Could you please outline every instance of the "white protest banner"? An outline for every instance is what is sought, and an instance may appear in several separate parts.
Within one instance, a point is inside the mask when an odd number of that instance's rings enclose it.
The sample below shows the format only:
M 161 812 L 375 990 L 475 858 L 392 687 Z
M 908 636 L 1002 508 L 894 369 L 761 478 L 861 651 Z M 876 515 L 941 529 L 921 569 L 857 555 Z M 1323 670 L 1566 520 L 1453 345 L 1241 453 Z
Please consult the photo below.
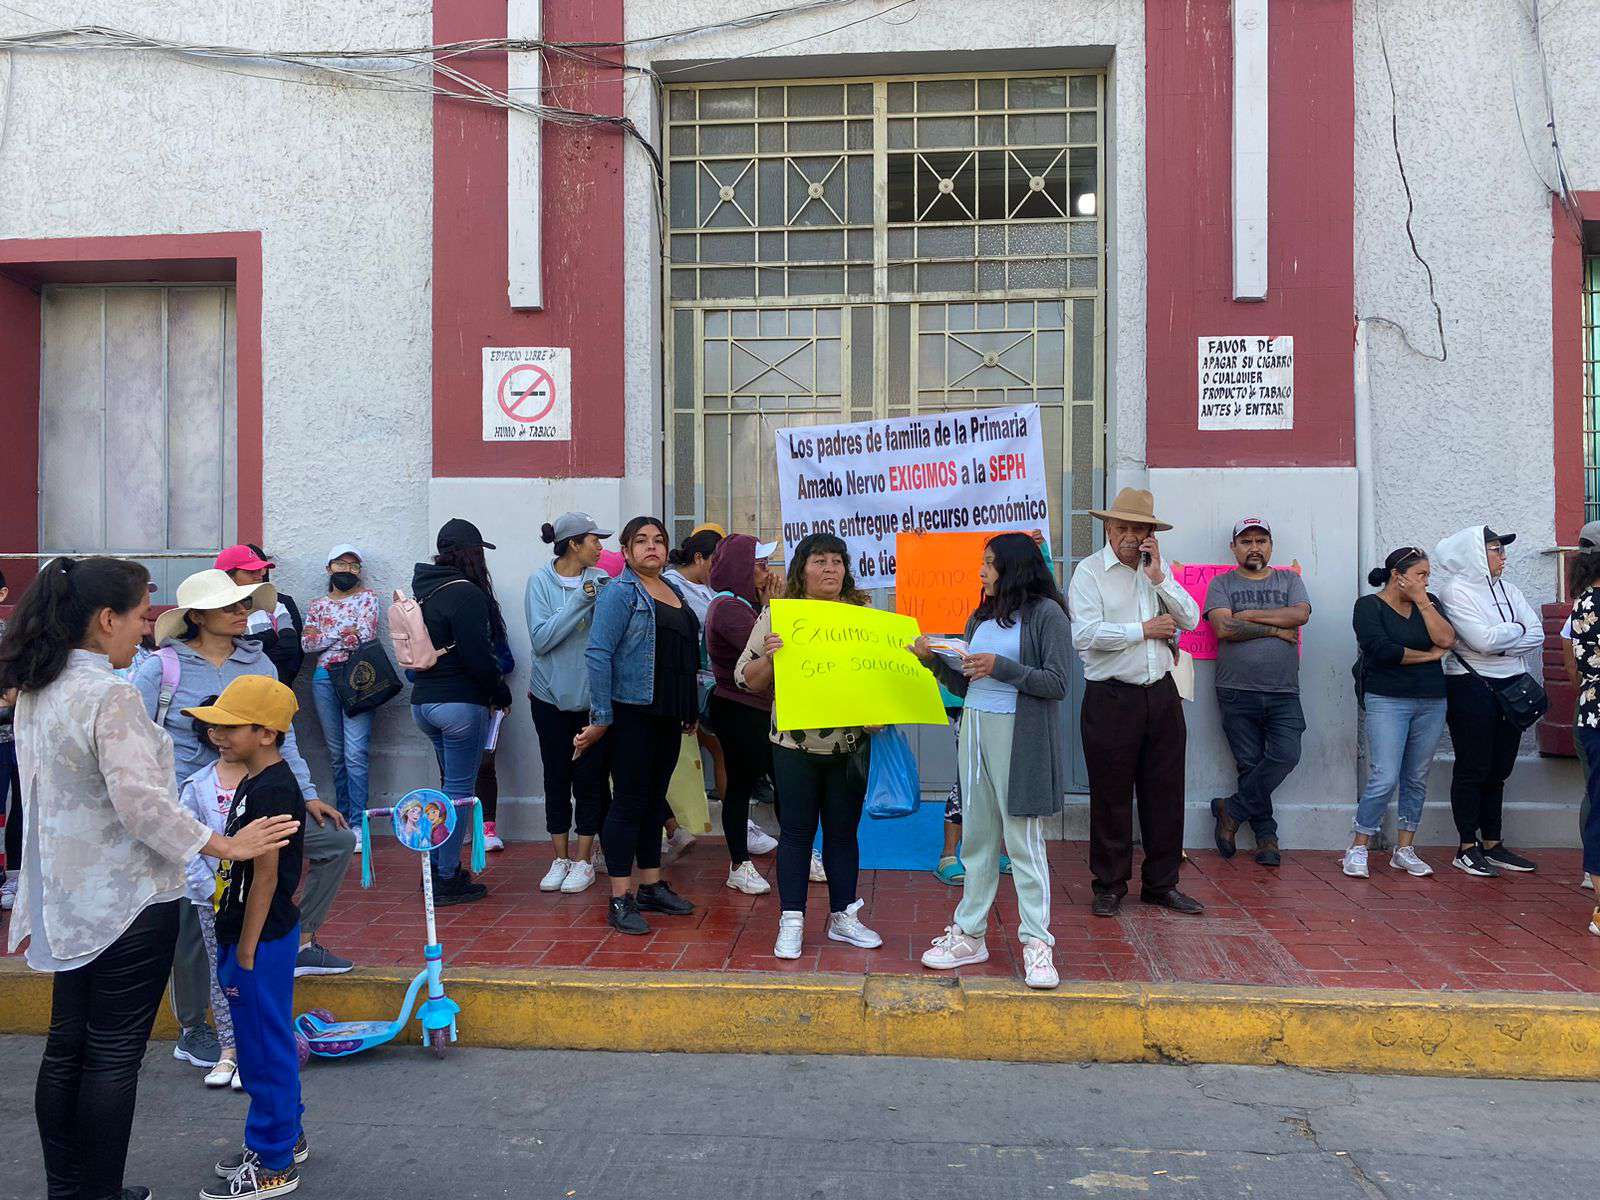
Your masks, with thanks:
M 571 377 L 569 348 L 547 347 L 484 347 L 482 361 L 482 440 L 486 442 L 509 441 L 566 441 L 571 439 Z
M 1203 430 L 1249 429 L 1293 429 L 1294 354 L 1293 336 L 1198 337 L 1198 429 Z
M 846 542 L 855 579 L 862 588 L 889 588 L 896 582 L 895 540 L 898 533 L 1038 529 L 1049 538 L 1048 483 L 1038 405 L 1005 409 L 984 409 L 842 425 L 796 427 L 776 431 L 776 446 L 784 544 L 789 555 L 804 537 L 819 532 L 834 533 Z

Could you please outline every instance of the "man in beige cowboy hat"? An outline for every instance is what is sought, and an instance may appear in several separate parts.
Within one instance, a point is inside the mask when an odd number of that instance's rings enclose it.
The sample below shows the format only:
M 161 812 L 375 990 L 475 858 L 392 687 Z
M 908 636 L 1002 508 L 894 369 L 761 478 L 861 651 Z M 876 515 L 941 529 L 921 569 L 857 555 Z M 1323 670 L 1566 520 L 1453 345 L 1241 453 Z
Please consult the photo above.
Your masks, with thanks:
M 1125 487 L 1108 509 L 1090 513 L 1105 523 L 1105 549 L 1080 561 L 1068 589 L 1074 643 L 1084 660 L 1086 683 L 1080 718 L 1083 746 L 1090 782 L 1090 853 L 1095 915 L 1109 917 L 1117 914 L 1132 874 L 1132 820 L 1135 794 L 1144 849 L 1141 901 L 1188 915 L 1201 914 L 1203 905 L 1178 890 L 1183 835 L 1186 729 L 1181 699 L 1172 676 L 1178 632 L 1195 629 L 1201 619 L 1198 604 L 1166 571 L 1156 533 L 1173 527 L 1155 517 L 1152 493 Z

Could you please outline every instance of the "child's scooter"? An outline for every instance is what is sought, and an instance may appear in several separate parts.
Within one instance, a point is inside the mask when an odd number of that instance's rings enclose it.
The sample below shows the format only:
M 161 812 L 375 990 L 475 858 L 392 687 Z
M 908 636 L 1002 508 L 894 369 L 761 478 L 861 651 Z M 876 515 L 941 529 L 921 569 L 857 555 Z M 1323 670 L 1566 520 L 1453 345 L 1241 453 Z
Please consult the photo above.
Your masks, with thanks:
M 449 1043 L 456 1041 L 459 1005 L 445 995 L 442 982 L 442 949 L 436 934 L 430 850 L 447 840 L 457 824 L 456 807 L 472 807 L 471 867 L 475 871 L 483 870 L 485 858 L 481 803 L 476 798 L 453 801 L 435 789 L 418 789 L 406 794 L 393 808 L 369 810 L 362 815 L 361 833 L 363 846 L 362 885 L 369 888 L 373 881 L 373 851 L 368 818 L 390 815 L 397 840 L 408 849 L 420 852 L 427 939 L 424 970 L 412 980 L 397 1018 L 393 1021 L 337 1021 L 327 1010 L 315 1010 L 299 1015 L 294 1025 L 306 1040 L 312 1055 L 329 1058 L 345 1057 L 388 1043 L 404 1031 L 424 982 L 428 993 L 418 1012 L 423 1043 L 442 1058 Z

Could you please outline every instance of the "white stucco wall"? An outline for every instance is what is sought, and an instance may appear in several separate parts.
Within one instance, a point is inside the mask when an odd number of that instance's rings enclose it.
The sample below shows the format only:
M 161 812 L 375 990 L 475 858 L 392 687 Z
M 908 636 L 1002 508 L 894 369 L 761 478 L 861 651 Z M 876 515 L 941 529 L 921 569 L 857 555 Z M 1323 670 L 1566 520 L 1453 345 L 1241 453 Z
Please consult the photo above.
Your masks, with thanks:
M 1537 53 L 1527 6 L 1518 0 L 1356 0 L 1355 256 L 1357 313 L 1400 323 L 1415 346 L 1437 355 L 1438 336 L 1425 273 L 1411 253 L 1405 230 L 1406 204 L 1389 120 L 1397 111 L 1399 144 L 1416 210 L 1412 222 L 1419 252 L 1431 263 L 1444 320 L 1449 361 L 1440 364 L 1407 348 L 1398 330 L 1379 323 L 1369 329 L 1378 558 L 1399 544 L 1433 545 L 1439 537 L 1467 525 L 1485 523 L 1519 533 L 1507 571 L 1535 602 L 1554 596 L 1554 567 L 1537 552 L 1553 545 L 1551 286 L 1551 198 L 1537 172 L 1553 180 Z M 1544 37 L 1563 148 L 1576 189 L 1600 187 L 1600 125 L 1590 118 L 1600 104 L 1600 61 L 1594 50 L 1600 0 L 1545 1 Z M 1398 104 L 1392 105 L 1376 20 L 1381 9 Z
M 362 547 L 374 586 L 408 583 L 412 563 L 429 543 L 426 522 L 431 456 L 431 103 L 425 98 L 344 86 L 321 76 L 236 61 L 206 66 L 158 53 L 40 50 L 10 55 L 8 104 L 0 103 L 0 239 L 261 231 L 263 245 L 264 507 L 266 547 L 278 556 L 277 581 L 303 605 L 324 586 L 323 557 L 332 543 L 349 540 Z M 154 0 L 59 1 L 27 6 L 63 26 L 96 23 L 175 40 L 246 47 L 321 48 L 423 45 L 431 39 L 431 9 L 384 0 L 292 0 L 262 5 L 173 5 Z M 382 711 L 375 736 L 375 790 L 394 785 L 390 749 L 411 745 L 416 737 L 403 705 Z M 0 32 L 33 32 L 37 22 L 0 8 Z M 301 726 L 308 750 L 321 746 L 307 694 Z M 0 102 L 9 73 L 0 57 Z

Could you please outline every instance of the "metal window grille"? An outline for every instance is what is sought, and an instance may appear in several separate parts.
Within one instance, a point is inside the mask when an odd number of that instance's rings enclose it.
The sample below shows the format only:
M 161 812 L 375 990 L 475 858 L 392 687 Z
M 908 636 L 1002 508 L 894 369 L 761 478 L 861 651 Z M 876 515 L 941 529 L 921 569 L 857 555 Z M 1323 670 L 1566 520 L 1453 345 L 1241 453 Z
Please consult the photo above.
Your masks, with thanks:
M 1037 402 L 1041 406 L 1047 458 L 1060 469 L 1051 482 L 1054 554 L 1063 568 L 1093 549 L 1090 510 L 1104 491 L 1104 76 L 1094 72 L 1033 73 L 683 86 L 668 93 L 667 408 L 669 500 L 679 537 L 701 519 L 775 538 L 781 528 L 772 437 L 778 428 Z
M 218 548 L 235 541 L 237 503 L 236 298 L 230 285 L 50 287 L 43 292 L 40 455 L 40 550 L 49 553 L 107 553 L 146 561 L 163 602 L 187 574 L 210 565 Z

